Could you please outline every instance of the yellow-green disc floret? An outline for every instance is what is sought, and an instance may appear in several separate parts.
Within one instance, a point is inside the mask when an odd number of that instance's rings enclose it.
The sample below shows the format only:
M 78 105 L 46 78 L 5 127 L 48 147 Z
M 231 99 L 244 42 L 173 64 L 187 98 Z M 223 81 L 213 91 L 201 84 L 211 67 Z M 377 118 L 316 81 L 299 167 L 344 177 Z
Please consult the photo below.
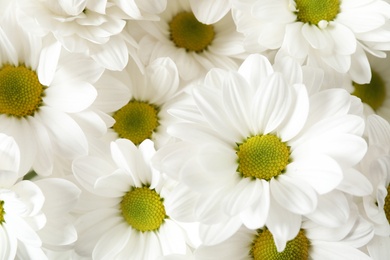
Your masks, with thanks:
M 171 39 L 177 47 L 186 49 L 188 51 L 201 52 L 205 50 L 212 42 L 214 38 L 215 34 L 213 26 L 204 24 L 198 21 L 192 12 L 182 12 L 171 18 L 173 19 L 169 22 L 170 34 Z
M 317 25 L 320 21 L 324 20 L 329 22 L 335 19 L 337 15 L 340 11 L 340 0 L 296 0 L 297 20 L 306 23 Z
M 387 188 L 387 196 L 385 197 L 384 210 L 386 217 L 390 225 L 390 184 Z
M 253 241 L 251 249 L 249 255 L 255 260 L 307 260 L 309 257 L 310 242 L 306 236 L 304 231 L 300 230 L 297 236 L 292 240 L 288 241 L 285 248 L 282 252 L 278 252 L 276 246 L 275 246 L 273 237 L 271 233 L 268 229 L 264 229 L 259 231 L 257 235 Z
M 263 179 L 268 181 L 273 177 L 280 175 L 284 170 L 290 161 L 290 148 L 276 136 L 271 134 L 259 135 L 248 138 L 244 143 L 238 145 L 237 151 L 238 161 L 238 167 L 237 171 L 244 177 Z
M 365 103 L 369 105 L 372 109 L 376 111 L 377 110 L 381 107 L 385 100 L 386 96 L 386 86 L 383 80 L 378 73 L 372 71 L 372 77 L 370 83 L 366 84 L 358 84 L 354 82 L 353 81 L 353 85 L 355 89 L 353 93 L 352 94 L 358 97 Z
M 153 231 L 159 229 L 163 222 L 166 217 L 166 213 L 162 198 L 160 196 L 154 189 L 150 189 L 146 187 L 133 188 L 133 189 L 126 193 L 121 202 L 120 206 L 122 214 L 124 218 L 129 225 L 135 229 L 143 232 L 146 231 Z
M 116 112 L 113 117 L 116 121 L 113 128 L 121 138 L 126 138 L 130 140 L 137 145 L 141 143 L 146 139 L 150 139 L 153 133 L 159 125 L 158 116 L 159 109 L 155 106 L 146 102 L 133 100 Z
M 4 208 L 4 201 L 0 201 L 0 223 L 1 225 L 4 221 L 5 223 L 4 217 L 5 213 Z
M 44 91 L 45 87 L 39 82 L 36 72 L 22 65 L 19 66 L 5 65 L 0 68 L 0 113 L 12 116 L 18 117 L 33 116 L 42 104 L 42 99 L 44 95 Z

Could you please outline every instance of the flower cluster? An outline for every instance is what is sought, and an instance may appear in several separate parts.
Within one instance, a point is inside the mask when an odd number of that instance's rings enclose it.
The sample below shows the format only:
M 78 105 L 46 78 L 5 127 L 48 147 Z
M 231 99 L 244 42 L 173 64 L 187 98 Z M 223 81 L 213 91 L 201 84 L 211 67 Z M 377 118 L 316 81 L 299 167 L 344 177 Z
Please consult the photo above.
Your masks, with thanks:
M 390 56 L 390 0 L 41 0 L 0 0 L 0 260 L 25 259 L 133 259 L 137 260 L 292 259 L 365 259 L 382 260 L 390 257 Z

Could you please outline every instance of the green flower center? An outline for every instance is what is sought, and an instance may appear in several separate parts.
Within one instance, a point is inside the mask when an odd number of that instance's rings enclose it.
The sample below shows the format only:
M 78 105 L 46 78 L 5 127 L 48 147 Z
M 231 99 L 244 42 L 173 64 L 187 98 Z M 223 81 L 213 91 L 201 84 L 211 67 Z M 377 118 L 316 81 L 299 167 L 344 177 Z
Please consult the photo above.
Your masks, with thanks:
M 150 139 L 154 130 L 159 126 L 158 119 L 158 115 L 159 109 L 155 106 L 146 102 L 139 101 L 133 100 L 116 112 L 113 117 L 116 121 L 113 128 L 118 134 L 122 138 L 126 138 L 130 140 L 137 145 L 141 143 L 146 139 Z
M 334 20 L 337 15 L 340 11 L 340 0 L 296 0 L 297 20 L 306 23 L 317 25 L 321 20 L 330 21 Z
M 44 95 L 44 91 L 45 87 L 40 83 L 35 72 L 23 65 L 17 67 L 9 65 L 6 65 L 0 68 L 0 113 L 6 115 L 19 117 L 32 116 L 39 108 L 42 104 L 42 98 Z
M 354 92 L 352 94 L 358 97 L 365 103 L 369 105 L 375 111 L 381 107 L 385 100 L 386 96 L 386 88 L 385 84 L 383 80 L 379 74 L 373 71 L 372 72 L 372 77 L 370 83 L 366 84 L 358 84 L 354 82 L 353 81 L 353 85 L 355 88 Z
M 192 12 L 182 12 L 173 17 L 173 19 L 169 22 L 170 32 L 170 37 L 177 47 L 186 49 L 188 51 L 202 52 L 210 45 L 214 38 L 215 34 L 213 26 L 204 24 L 198 21 Z
M 387 196 L 385 198 L 384 209 L 386 217 L 390 225 L 390 184 L 387 188 Z
M 127 223 L 135 229 L 143 232 L 146 231 L 153 231 L 158 229 L 162 224 L 167 216 L 166 215 L 165 208 L 163 204 L 163 199 L 159 195 L 154 189 L 152 190 L 147 187 L 140 188 L 134 188 L 125 194 L 121 202 L 120 206 L 123 216 Z
M 0 201 L 0 223 L 1 225 L 4 221 L 5 223 L 4 217 L 5 213 L 3 205 L 4 205 L 4 201 Z
M 268 181 L 284 172 L 287 165 L 290 161 L 290 148 L 276 136 L 271 134 L 259 135 L 249 138 L 243 143 L 238 145 L 237 153 L 238 159 L 238 167 L 237 171 L 244 177 L 263 179 Z
M 254 240 L 250 252 L 250 256 L 255 260 L 305 260 L 309 258 L 310 241 L 307 238 L 303 230 L 300 230 L 297 236 L 292 240 L 288 241 L 285 248 L 283 252 L 278 252 L 276 247 L 274 243 L 273 237 L 271 233 L 268 229 L 263 229 L 265 230 L 260 230 L 258 234 Z

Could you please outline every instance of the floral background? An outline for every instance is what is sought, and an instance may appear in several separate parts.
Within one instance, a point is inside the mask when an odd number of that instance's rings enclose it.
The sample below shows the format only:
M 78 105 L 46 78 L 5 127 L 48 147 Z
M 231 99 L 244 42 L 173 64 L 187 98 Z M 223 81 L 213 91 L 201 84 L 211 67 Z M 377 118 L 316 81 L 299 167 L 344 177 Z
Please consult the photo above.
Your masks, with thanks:
M 390 257 L 390 60 L 390 0 L 38 0 L 0 0 L 0 259 L 154 259 L 158 260 L 203 259 L 365 259 L 384 260 Z

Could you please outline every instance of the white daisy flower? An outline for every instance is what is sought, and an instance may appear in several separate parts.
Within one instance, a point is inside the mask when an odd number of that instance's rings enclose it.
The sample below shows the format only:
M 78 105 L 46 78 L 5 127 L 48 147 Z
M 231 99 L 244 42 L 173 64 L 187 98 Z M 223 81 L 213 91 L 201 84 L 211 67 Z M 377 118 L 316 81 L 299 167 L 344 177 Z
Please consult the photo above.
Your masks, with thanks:
M 390 50 L 390 32 L 388 28 L 390 15 L 390 5 L 384 1 L 380 0 L 369 1 L 363 0 L 328 0 L 324 1 L 308 0 L 267 0 L 263 1 L 259 0 L 248 1 L 244 0 L 236 0 L 236 7 L 232 8 L 234 18 L 237 24 L 238 31 L 242 32 L 246 35 L 245 44 L 246 48 L 251 51 L 262 51 L 268 49 L 278 49 L 278 55 L 289 55 L 303 62 L 317 66 L 324 67 L 328 77 L 334 78 L 334 74 L 348 73 L 355 82 L 362 84 L 369 82 L 371 77 L 369 61 L 366 56 L 366 51 L 379 57 L 385 57 L 384 50 Z
M 171 106 L 180 100 L 181 87 L 179 89 L 179 80 L 178 71 L 174 62 L 169 58 L 163 58 L 158 58 L 145 68 L 145 72 L 143 74 L 132 61 L 130 62 L 124 70 L 120 72 L 116 72 L 106 71 L 96 85 L 98 93 L 98 96 L 94 106 L 98 109 L 111 115 L 113 119 L 111 123 L 107 139 L 112 141 L 118 138 L 127 138 L 137 145 L 141 143 L 146 139 L 150 139 L 154 141 L 155 145 L 159 147 L 173 139 L 166 133 L 166 129 L 172 122 L 173 118 L 166 112 Z
M 359 216 L 356 210 L 351 215 L 346 224 L 337 228 L 329 228 L 321 226 L 308 220 L 303 221 L 301 228 L 296 236 L 288 242 L 283 251 L 278 251 L 274 241 L 273 236 L 269 229 L 263 228 L 256 230 L 252 230 L 242 227 L 231 237 L 227 240 L 217 245 L 211 246 L 201 246 L 194 252 L 194 259 L 204 260 L 221 259 L 234 260 L 239 259 L 243 260 L 258 259 L 313 259 L 320 260 L 337 259 L 341 260 L 348 259 L 372 259 L 358 248 L 366 244 L 372 237 L 372 225 Z
M 20 160 L 18 147 L 14 139 L 1 133 L 0 136 L 0 156 L 2 164 L 0 171 L 0 229 L 1 243 L 0 259 L 47 259 L 43 249 L 48 248 L 52 250 L 62 250 L 76 241 L 77 237 L 76 231 L 72 223 L 72 219 L 66 216 L 77 201 L 79 193 L 79 189 L 73 184 L 63 179 L 48 179 L 35 182 L 24 180 L 19 180 L 18 169 Z
M 236 218 L 250 228 L 258 228 L 266 224 L 278 242 L 278 248 L 283 248 L 286 241 L 296 236 L 303 214 L 311 214 L 317 209 L 318 215 L 333 210 L 326 206 L 318 212 L 319 205 L 338 204 L 343 212 L 340 222 L 342 223 L 348 215 L 348 206 L 338 201 L 339 196 L 327 198 L 326 194 L 335 189 L 343 179 L 343 169 L 347 169 L 358 163 L 366 152 L 366 142 L 361 137 L 364 130 L 364 122 L 362 118 L 348 114 L 351 102 L 350 96 L 345 90 L 337 89 L 319 92 L 309 98 L 305 87 L 301 84 L 287 85 L 282 74 L 274 71 L 267 59 L 259 55 L 251 55 L 244 62 L 238 72 L 225 72 L 221 70 L 213 70 L 207 75 L 203 86 L 194 89 L 193 95 L 196 106 L 185 109 L 172 109 L 170 113 L 187 121 L 168 128 L 169 133 L 184 141 L 159 149 L 157 159 L 160 170 L 170 175 L 169 169 L 180 165 L 176 178 L 201 194 L 199 202 L 195 210 L 199 218 L 209 224 L 216 224 L 227 219 L 209 216 L 220 211 L 229 216 L 232 221 Z M 320 203 L 321 200 L 329 200 L 328 203 Z M 187 145 L 194 149 L 185 149 Z
M 372 193 L 367 196 L 363 197 L 361 210 L 369 221 L 372 223 L 375 229 L 375 237 L 367 247 L 369 253 L 375 260 L 384 259 L 390 254 L 390 183 L 390 124 L 384 119 L 376 115 L 372 115 L 367 118 L 367 125 L 366 129 L 368 142 L 369 145 L 367 154 L 359 165 L 359 168 L 370 181 L 373 187 Z
M 23 1 L 20 1 L 20 7 L 25 13 L 26 17 L 33 17 L 39 28 L 46 29 L 46 33 L 52 33 L 65 49 L 73 53 L 80 53 L 87 54 L 101 66 L 111 70 L 122 70 L 127 63 L 129 54 L 133 59 L 138 60 L 136 53 L 136 41 L 122 29 L 126 26 L 126 22 L 117 11 L 115 5 L 106 0 L 102 1 L 91 0 L 73 1 L 48 0 L 28 1 Z
M 375 57 L 369 56 L 369 60 L 371 65 L 372 75 L 371 81 L 367 84 L 359 84 L 355 82 L 350 82 L 353 84 L 346 84 L 346 89 L 354 95 L 360 98 L 364 104 L 364 111 L 365 115 L 377 114 L 385 119 L 390 122 L 390 73 L 389 75 L 390 67 L 390 56 L 388 56 L 384 59 L 380 59 Z
M 30 35 L 25 35 L 12 20 L 5 20 L 1 23 L 0 31 L 0 131 L 14 137 L 20 148 L 21 156 L 20 174 L 22 175 L 28 172 L 31 167 L 40 175 L 49 175 L 52 171 L 54 154 L 60 155 L 70 159 L 88 153 L 88 143 L 84 132 L 81 126 L 90 120 L 92 125 L 97 119 L 86 110 L 96 98 L 97 93 L 93 85 L 104 71 L 104 70 L 87 57 L 61 51 L 61 46 L 56 42 L 46 42 L 42 44 L 41 39 Z
M 160 16 L 161 20 L 156 22 L 143 21 L 138 23 L 144 32 L 138 32 L 143 36 L 139 43 L 138 55 L 143 63 L 147 64 L 159 57 L 163 57 L 168 56 L 175 62 L 179 70 L 179 76 L 185 80 L 192 80 L 205 74 L 210 68 L 217 67 L 232 69 L 237 69 L 237 62 L 243 54 L 242 39 L 242 35 L 237 32 L 233 20 L 229 14 L 225 16 L 216 23 L 207 25 L 202 23 L 197 20 L 191 8 L 188 0 L 174 0 L 168 2 L 167 8 Z M 129 31 L 134 30 L 132 26 L 129 26 Z
M 76 252 L 83 256 L 90 256 L 94 259 L 155 259 L 159 256 L 170 254 L 185 254 L 187 245 L 184 231 L 175 221 L 174 216 L 183 212 L 176 212 L 177 205 L 182 207 L 182 201 L 178 195 L 170 191 L 173 187 L 171 182 L 156 171 L 149 165 L 150 157 L 154 154 L 153 141 L 145 140 L 138 148 L 127 139 L 119 139 L 111 143 L 111 158 L 103 158 L 92 156 L 81 157 L 73 161 L 73 171 L 76 178 L 86 191 L 80 200 L 79 211 L 81 215 L 75 223 L 80 237 L 76 243 Z

